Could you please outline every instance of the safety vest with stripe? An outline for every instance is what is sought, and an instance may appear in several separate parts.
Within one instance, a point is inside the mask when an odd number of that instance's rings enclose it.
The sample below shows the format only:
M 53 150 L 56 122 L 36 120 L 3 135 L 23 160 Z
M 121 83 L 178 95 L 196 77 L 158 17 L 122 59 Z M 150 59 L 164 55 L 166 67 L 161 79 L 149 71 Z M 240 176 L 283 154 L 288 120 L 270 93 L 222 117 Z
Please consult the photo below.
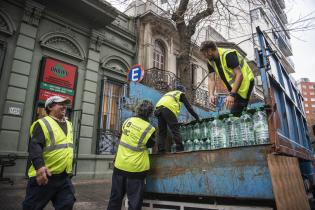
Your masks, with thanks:
M 156 105 L 156 108 L 162 106 L 166 107 L 167 108 L 172 111 L 175 115 L 177 117 L 179 116 L 182 105 L 182 102 L 180 102 L 180 96 L 182 93 L 181 91 L 175 90 L 176 91 L 171 91 L 162 96 L 162 98 L 160 99 Z
M 222 67 L 224 74 L 225 78 L 230 85 L 232 89 L 235 81 L 235 77 L 234 70 L 228 67 L 227 64 L 226 59 L 226 55 L 231 52 L 236 52 L 241 69 L 242 75 L 243 75 L 243 79 L 241 84 L 237 92 L 242 98 L 247 99 L 247 94 L 249 89 L 250 83 L 254 78 L 253 72 L 252 71 L 244 58 L 239 54 L 237 50 L 232 49 L 218 48 L 218 50 Z M 212 66 L 213 66 L 215 70 L 217 75 L 219 75 L 218 69 L 216 63 L 213 61 L 208 60 L 208 63 Z
M 118 148 L 117 152 L 114 166 L 119 169 L 124 171 L 131 172 L 141 172 L 146 171 L 150 169 L 149 156 L 148 150 L 146 144 L 149 139 L 155 130 L 155 129 L 151 124 L 144 120 L 140 118 L 136 117 L 131 117 L 124 122 L 122 128 L 122 134 Z
M 45 138 L 45 145 L 43 149 L 43 158 L 45 163 L 45 167 L 47 167 L 52 174 L 60 174 L 64 172 L 69 174 L 72 172 L 73 154 L 73 135 L 72 126 L 71 122 L 66 120 L 67 128 L 67 136 L 57 122 L 49 116 L 44 117 L 38 120 L 33 123 L 30 129 L 30 134 L 32 138 L 35 123 L 39 123 L 43 131 Z M 28 171 L 28 176 L 32 177 L 36 176 L 36 170 L 32 164 Z

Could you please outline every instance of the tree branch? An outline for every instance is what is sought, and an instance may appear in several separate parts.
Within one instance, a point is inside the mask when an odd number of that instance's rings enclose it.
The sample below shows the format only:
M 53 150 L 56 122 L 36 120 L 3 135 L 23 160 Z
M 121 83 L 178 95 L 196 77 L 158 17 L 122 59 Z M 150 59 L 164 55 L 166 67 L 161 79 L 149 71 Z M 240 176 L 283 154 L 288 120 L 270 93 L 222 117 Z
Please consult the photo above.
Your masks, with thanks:
M 207 8 L 203 11 L 198 13 L 189 21 L 188 28 L 188 36 L 192 36 L 195 32 L 195 29 L 198 22 L 203 19 L 211 15 L 214 11 L 214 9 L 213 0 L 207 0 Z
M 184 15 L 187 9 L 187 6 L 189 2 L 189 0 L 181 0 L 179 6 L 175 12 L 174 12 L 172 16 L 172 20 L 176 22 L 176 25 L 179 20 L 181 22 L 184 21 Z

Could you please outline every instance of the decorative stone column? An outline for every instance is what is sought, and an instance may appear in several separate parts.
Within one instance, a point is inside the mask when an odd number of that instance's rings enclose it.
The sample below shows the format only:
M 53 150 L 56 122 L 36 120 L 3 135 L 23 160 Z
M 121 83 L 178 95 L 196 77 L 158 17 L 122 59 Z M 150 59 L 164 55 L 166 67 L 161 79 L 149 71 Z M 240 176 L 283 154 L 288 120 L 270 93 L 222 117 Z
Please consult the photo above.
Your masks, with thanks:
M 143 64 L 139 63 L 142 65 L 144 65 L 145 70 L 146 69 L 150 69 L 149 68 L 153 67 L 153 50 L 154 42 L 151 41 L 153 41 L 152 38 L 151 23 L 146 23 L 144 29 L 144 36 L 143 40 L 144 44 L 144 57 Z
M 26 150 L 27 142 L 22 143 L 24 146 L 21 147 L 21 138 L 22 117 L 26 112 L 30 112 L 33 110 L 25 110 L 25 104 L 31 70 L 31 65 L 33 58 L 36 37 L 39 23 L 44 6 L 33 1 L 26 0 L 24 14 L 22 21 L 17 37 L 17 41 L 12 63 L 8 84 L 7 92 L 5 98 L 4 109 L 2 121 L 0 127 L 0 151 L 13 151 Z
M 96 107 L 96 102 L 98 74 L 100 63 L 100 48 L 102 43 L 101 34 L 98 32 L 93 30 L 91 36 L 87 62 L 86 71 L 83 90 L 82 109 L 81 134 L 80 132 L 80 149 L 79 154 L 91 154 L 92 150 L 91 145 L 92 147 L 92 142 L 93 132 L 95 120 L 95 113 L 97 113 L 98 107 Z

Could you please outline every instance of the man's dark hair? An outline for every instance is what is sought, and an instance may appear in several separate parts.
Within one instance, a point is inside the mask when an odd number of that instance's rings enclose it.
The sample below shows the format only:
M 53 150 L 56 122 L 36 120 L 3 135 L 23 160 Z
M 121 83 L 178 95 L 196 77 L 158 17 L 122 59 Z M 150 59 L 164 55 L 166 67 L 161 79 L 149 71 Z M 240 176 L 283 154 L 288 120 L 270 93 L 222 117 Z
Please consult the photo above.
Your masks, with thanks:
M 45 110 L 47 114 L 48 116 L 50 112 L 49 108 L 53 107 L 55 105 L 56 104 L 54 103 L 50 104 L 49 106 L 45 107 Z
M 215 42 L 211 41 L 205 41 L 201 43 L 200 47 L 200 51 L 206 51 L 210 49 L 212 50 L 216 50 L 217 48 L 217 44 L 216 46 Z
M 178 90 L 185 93 L 186 91 L 186 90 L 185 86 L 181 85 L 182 84 L 177 84 L 176 86 L 176 90 Z
M 152 115 L 154 108 L 153 104 L 149 101 L 148 100 L 144 100 L 137 106 L 136 111 L 137 115 L 146 119 L 150 117 Z

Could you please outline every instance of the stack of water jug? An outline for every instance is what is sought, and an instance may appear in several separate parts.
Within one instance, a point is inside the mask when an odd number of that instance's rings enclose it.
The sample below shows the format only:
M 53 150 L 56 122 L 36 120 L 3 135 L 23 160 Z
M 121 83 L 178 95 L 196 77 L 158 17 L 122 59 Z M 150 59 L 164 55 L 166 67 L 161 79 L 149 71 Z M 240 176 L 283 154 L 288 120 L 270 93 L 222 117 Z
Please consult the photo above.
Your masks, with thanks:
M 212 120 L 204 120 L 198 123 L 193 123 L 182 125 L 180 128 L 182 139 L 184 145 L 185 151 L 190 151 L 209 150 L 222 148 L 243 146 L 261 144 L 265 144 L 269 142 L 268 126 L 267 121 L 266 113 L 262 110 L 258 108 L 253 115 L 248 112 L 249 111 L 244 111 L 240 117 L 236 117 L 231 114 L 227 117 L 221 121 L 218 116 Z

